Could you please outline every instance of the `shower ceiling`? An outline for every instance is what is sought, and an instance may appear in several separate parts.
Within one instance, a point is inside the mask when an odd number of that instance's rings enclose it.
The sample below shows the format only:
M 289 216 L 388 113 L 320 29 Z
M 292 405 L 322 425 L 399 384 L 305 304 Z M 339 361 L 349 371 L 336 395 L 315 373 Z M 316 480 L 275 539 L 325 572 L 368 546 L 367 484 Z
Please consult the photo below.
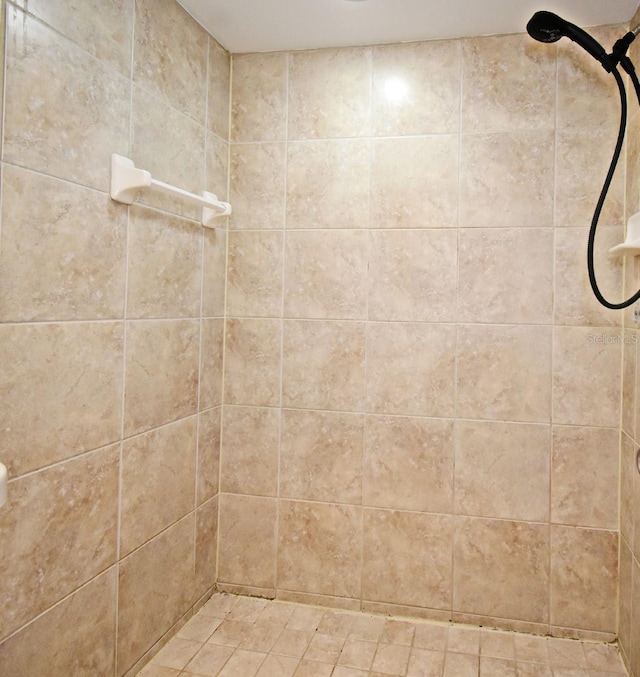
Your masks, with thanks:
M 318 48 L 523 32 L 527 21 L 536 10 L 545 9 L 556 13 L 579 26 L 588 26 L 626 22 L 632 17 L 640 0 L 367 0 L 363 2 L 352 2 L 345 0 L 178 0 L 195 18 L 231 52 L 266 51 Z

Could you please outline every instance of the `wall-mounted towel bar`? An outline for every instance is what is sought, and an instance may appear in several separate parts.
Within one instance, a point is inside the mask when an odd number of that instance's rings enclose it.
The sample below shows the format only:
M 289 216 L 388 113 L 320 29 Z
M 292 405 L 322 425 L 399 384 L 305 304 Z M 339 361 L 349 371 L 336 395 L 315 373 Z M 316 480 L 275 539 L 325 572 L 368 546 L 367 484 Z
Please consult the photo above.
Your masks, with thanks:
M 136 168 L 132 160 L 114 153 L 111 157 L 111 189 L 110 193 L 113 200 L 127 204 L 133 203 L 139 190 L 143 188 L 147 188 L 177 197 L 185 201 L 203 207 L 202 220 L 202 225 L 211 228 L 215 227 L 215 219 L 231 214 L 232 210 L 229 203 L 219 201 L 214 194 L 205 191 L 202 196 L 195 194 L 162 182 L 152 178 L 149 171 Z

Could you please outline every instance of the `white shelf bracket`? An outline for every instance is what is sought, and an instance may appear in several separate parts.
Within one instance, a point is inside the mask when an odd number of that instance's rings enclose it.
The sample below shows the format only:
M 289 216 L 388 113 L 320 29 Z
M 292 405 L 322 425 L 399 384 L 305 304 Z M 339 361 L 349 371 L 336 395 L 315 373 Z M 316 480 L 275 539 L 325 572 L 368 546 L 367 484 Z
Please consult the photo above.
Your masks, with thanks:
M 219 201 L 214 194 L 206 191 L 201 196 L 170 185 L 154 179 L 148 171 L 136 167 L 131 159 L 113 153 L 111 157 L 111 184 L 110 195 L 113 200 L 130 205 L 135 201 L 139 190 L 146 188 L 180 198 L 189 203 L 202 207 L 202 225 L 209 228 L 214 228 L 216 219 L 232 214 L 231 204 Z

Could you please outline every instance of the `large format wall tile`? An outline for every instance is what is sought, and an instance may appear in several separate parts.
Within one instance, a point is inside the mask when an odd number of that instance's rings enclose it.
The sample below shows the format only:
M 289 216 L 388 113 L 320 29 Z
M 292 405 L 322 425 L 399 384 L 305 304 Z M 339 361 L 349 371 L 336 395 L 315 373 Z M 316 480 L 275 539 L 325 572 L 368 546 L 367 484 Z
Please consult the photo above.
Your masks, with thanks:
M 450 515 L 430 515 L 414 513 L 365 509 L 364 530 L 362 596 L 367 600 L 417 607 L 447 610 L 451 608 L 452 574 L 452 541 L 453 519 Z
M 459 138 L 454 135 L 435 135 L 431 136 L 381 139 L 374 140 L 371 173 L 371 228 L 429 228 L 452 227 L 457 225 Z
M 452 229 L 426 229 L 422 230 L 372 230 L 370 235 L 368 317 L 372 320 L 398 320 L 402 321 L 449 322 L 456 320 L 456 308 L 452 300 L 456 294 L 458 266 L 458 234 Z
M 129 77 L 131 72 L 131 45 L 133 10 L 134 0 L 86 0 L 74 3 L 56 2 L 49 0 L 18 0 L 14 4 L 26 10 L 81 46 L 85 50 L 116 68 L 124 75 Z
M 330 321 L 305 321 L 291 320 L 284 322 L 283 359 L 282 372 L 282 404 L 286 407 L 354 411 L 363 411 L 364 380 L 365 328 L 362 322 Z
M 167 527 L 177 521 L 194 508 L 194 496 L 196 453 L 196 418 L 192 417 L 124 441 L 122 454 L 121 523 L 120 530 L 121 556 L 125 556 Z
M 555 50 L 540 44 L 522 35 L 481 37 L 463 40 L 463 74 L 462 131 L 466 133 L 481 133 L 530 129 L 553 129 L 555 121 L 555 95 L 556 59 Z
M 226 493 L 245 494 L 276 497 L 277 493 L 280 428 L 280 412 L 273 408 L 225 406 L 223 416 L 223 434 L 222 443 L 224 451 L 221 467 L 221 491 Z
M 197 500 L 198 506 L 218 494 L 221 438 L 221 406 L 199 413 L 198 434 L 197 473 Z
M 347 139 L 343 140 L 321 140 L 290 142 L 287 147 L 287 228 L 367 228 L 369 216 L 369 190 L 371 145 L 369 140 Z
M 369 136 L 371 123 L 371 48 L 347 48 L 297 52 L 290 54 L 289 80 L 288 139 L 331 138 Z
M 461 78 L 461 47 L 459 41 L 432 41 L 377 46 L 373 50 L 373 134 L 377 136 L 426 134 L 433 133 L 457 133 L 459 129 Z
M 220 508 L 218 581 L 271 589 L 275 587 L 277 508 L 276 500 L 270 498 L 222 494 L 220 500 Z
M 455 350 L 456 334 L 455 325 L 442 324 L 398 323 L 370 323 L 367 327 L 367 353 L 366 398 L 367 411 L 386 414 L 450 417 L 454 415 L 455 383 Z
M 551 330 L 547 327 L 519 325 L 459 325 L 457 375 L 457 412 L 460 417 L 518 421 L 549 422 L 551 413 Z
M 549 520 L 549 504 L 551 437 L 549 425 L 496 422 L 479 422 L 457 421 L 456 426 L 455 481 L 456 514 L 543 522 Z
M 194 601 L 194 529 L 195 519 L 192 513 L 140 548 L 122 561 L 119 568 L 117 674 L 122 675 L 166 632 L 186 613 Z
M 7 165 L 3 170 L 3 193 L 0 257 L 0 317 L 5 321 L 105 319 L 122 318 L 124 311 L 126 236 L 126 208 L 113 202 L 105 195 L 79 186 Z M 31 194 L 38 199 L 27 199 Z
M 191 221 L 170 216 L 150 209 L 131 207 L 130 216 L 127 315 L 132 318 L 195 317 L 199 312 L 200 307 L 202 254 L 202 236 L 200 226 Z
M 616 609 L 610 600 L 615 598 L 618 586 L 618 534 L 612 531 L 583 529 L 570 527 L 552 526 L 551 531 L 551 624 L 564 627 L 581 628 L 614 634 L 616 630 Z M 576 558 L 576 551 L 581 555 Z
M 123 323 L 66 323 L 35 325 L 6 325 L 0 327 L 0 353 L 3 357 L 3 367 L 0 371 L 0 408 L 3 413 L 3 424 L 0 428 L 0 447 L 6 451 L 2 459 L 13 477 L 115 441 L 119 438 L 121 422 Z
M 363 502 L 367 506 L 439 513 L 451 513 L 453 506 L 453 477 L 454 457 L 452 421 L 411 417 L 367 416 L 365 422 L 364 451 Z
M 341 319 L 364 319 L 366 315 L 367 294 L 366 283 L 367 275 L 368 241 L 367 233 L 360 230 L 348 231 L 289 231 L 286 237 L 284 283 L 284 316 L 294 318 Z
M 171 0 L 136 0 L 135 33 L 133 76 L 136 83 L 161 96 L 179 110 L 187 114 L 200 124 L 205 122 L 207 58 L 208 38 L 204 30 L 178 3 Z
M 195 413 L 197 402 L 199 336 L 199 322 L 190 320 L 150 321 L 129 322 L 127 328 L 127 348 L 125 376 L 124 428 L 127 437 Z
M 287 69 L 288 58 L 286 54 L 244 54 L 232 56 L 233 86 L 233 94 L 231 114 L 231 140 L 235 142 L 263 142 L 284 141 L 286 137 Z
M 116 555 L 118 477 L 119 449 L 114 445 L 21 478 L 11 483 L 8 504 L 0 514 L 0 532 L 4 546 L 0 555 L 0 575 L 3 582 L 0 597 L 3 612 L 0 618 L 0 638 L 5 637 L 114 563 Z
M 470 135 L 463 135 L 461 143 L 460 174 L 460 224 L 465 227 L 549 227 L 553 225 L 554 153 L 554 131 L 531 131 Z
M 7 62 L 5 83 L 4 160 L 28 168 L 103 190 L 109 186 L 110 167 L 109 158 L 111 153 L 128 154 L 130 83 L 110 67 L 90 56 L 74 44 L 33 18 L 11 7 L 7 14 Z
M 556 426 L 553 430 L 553 451 L 551 497 L 551 518 L 553 523 L 609 529 L 617 528 L 618 520 L 619 435 L 616 429 L 583 428 L 568 426 Z
M 546 525 L 502 520 L 490 520 L 459 517 L 456 521 L 454 548 L 454 570 L 453 609 L 472 614 L 544 624 L 549 623 L 549 529 Z
M 213 38 L 209 35 L 208 95 L 207 124 L 210 130 L 223 139 L 229 142 L 230 83 L 231 67 L 231 55 Z
M 278 532 L 279 536 L 278 551 L 278 588 L 286 590 L 350 598 L 359 597 L 362 541 L 362 509 L 354 506 L 290 501 L 280 501 Z
M 286 498 L 346 503 L 360 505 L 362 498 L 362 455 L 363 415 L 332 412 L 322 412 L 283 410 L 280 456 L 280 496 Z
M 29 675 L 110 675 L 114 674 L 116 598 L 116 569 L 113 567 L 91 581 L 42 615 L 20 632 L 0 645 L 0 661 L 4 677 L 22 677 Z

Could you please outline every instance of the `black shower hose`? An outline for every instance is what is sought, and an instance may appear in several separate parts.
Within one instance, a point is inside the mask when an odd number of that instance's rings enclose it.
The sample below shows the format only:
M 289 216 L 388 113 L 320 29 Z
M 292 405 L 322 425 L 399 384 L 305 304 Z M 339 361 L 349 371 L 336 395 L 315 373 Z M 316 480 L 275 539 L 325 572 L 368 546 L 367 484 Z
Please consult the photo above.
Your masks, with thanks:
M 621 104 L 621 121 L 614 153 L 593 215 L 589 234 L 587 250 L 587 261 L 589 278 L 592 290 L 600 303 L 607 308 L 616 310 L 627 308 L 640 298 L 640 290 L 626 300 L 619 303 L 613 303 L 607 300 L 602 294 L 597 283 L 594 266 L 594 246 L 597 227 L 601 212 L 617 166 L 623 145 L 627 119 L 627 99 L 625 86 L 619 71 L 615 67 L 610 71 L 616 80 L 620 94 Z M 640 104 L 640 83 L 634 68 L 630 61 L 626 60 L 623 64 L 633 83 L 637 98 Z

